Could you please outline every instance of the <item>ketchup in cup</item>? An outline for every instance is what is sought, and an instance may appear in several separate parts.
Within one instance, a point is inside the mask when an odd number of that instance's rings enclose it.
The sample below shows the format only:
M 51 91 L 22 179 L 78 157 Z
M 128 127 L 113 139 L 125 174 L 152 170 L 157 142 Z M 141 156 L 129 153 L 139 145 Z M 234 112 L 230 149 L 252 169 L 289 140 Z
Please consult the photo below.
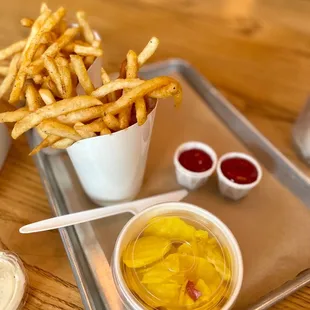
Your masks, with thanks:
M 207 153 L 202 150 L 196 148 L 194 149 L 186 150 L 181 153 L 179 157 L 179 161 L 184 168 L 193 172 L 203 172 L 209 170 L 212 166 L 212 162 L 213 164 L 211 157 Z
M 243 158 L 231 158 L 224 160 L 221 164 L 221 168 L 222 172 L 226 178 L 227 178 L 231 181 L 238 184 L 248 184 L 252 183 L 256 181 L 258 177 L 258 172 L 254 164 L 253 164 L 249 161 Z
M 195 141 L 190 141 L 192 142 L 187 142 L 179 146 L 176 151 L 174 157 L 174 162 L 176 173 L 177 180 L 179 184 L 187 188 L 192 190 L 200 187 L 207 181 L 211 174 L 215 171 L 216 167 L 217 160 L 217 156 L 214 150 L 209 146 L 201 142 Z
M 232 152 L 224 155 L 219 159 L 219 163 L 217 167 L 217 172 L 219 183 L 219 188 L 222 195 L 232 199 L 237 200 L 247 195 L 249 191 L 253 188 L 260 182 L 262 175 L 262 170 L 258 162 L 252 157 L 246 154 L 242 153 L 236 153 Z

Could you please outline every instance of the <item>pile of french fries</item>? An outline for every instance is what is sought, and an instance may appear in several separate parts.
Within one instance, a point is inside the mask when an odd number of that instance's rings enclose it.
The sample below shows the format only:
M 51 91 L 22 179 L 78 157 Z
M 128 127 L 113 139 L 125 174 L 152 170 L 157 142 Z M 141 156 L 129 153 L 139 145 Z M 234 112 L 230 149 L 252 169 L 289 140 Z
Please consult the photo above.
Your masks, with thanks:
M 15 122 L 11 135 L 15 139 L 31 129 L 35 128 L 43 140 L 29 155 L 34 155 L 42 149 L 48 147 L 59 149 L 65 149 L 80 140 L 108 134 L 125 129 L 136 122 L 140 125 L 144 124 L 148 114 L 152 109 L 150 101 L 173 96 L 177 107 L 182 102 L 182 92 L 180 84 L 173 78 L 164 76 L 146 80 L 138 79 L 138 71 L 157 49 L 159 42 L 154 36 L 139 55 L 130 49 L 121 65 L 119 77 L 113 81 L 102 67 L 101 72 L 102 86 L 95 89 L 87 71 L 97 58 L 102 56 L 101 42 L 96 36 L 87 21 L 85 13 L 81 11 L 76 13 L 77 25 L 69 27 L 64 18 L 66 13 L 63 6 L 53 13 L 44 2 L 41 6 L 39 17 L 35 20 L 26 17 L 21 20 L 21 25 L 30 29 L 28 38 L 17 42 L 4 49 L 0 50 L 0 74 L 4 76 L 0 89 L 0 98 L 7 98 L 9 103 L 14 106 L 17 110 L 0 113 L 0 122 Z M 84 90 L 86 95 L 76 95 L 76 88 L 79 83 Z

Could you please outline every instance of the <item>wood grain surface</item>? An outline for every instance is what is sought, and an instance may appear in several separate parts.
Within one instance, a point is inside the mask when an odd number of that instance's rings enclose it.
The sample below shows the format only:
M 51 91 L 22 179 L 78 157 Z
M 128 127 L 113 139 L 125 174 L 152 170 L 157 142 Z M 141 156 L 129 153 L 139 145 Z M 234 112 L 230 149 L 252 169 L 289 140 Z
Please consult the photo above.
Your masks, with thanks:
M 184 58 L 190 62 L 224 93 L 227 98 L 274 144 L 305 173 L 310 177 L 310 170 L 298 157 L 291 146 L 291 127 L 310 92 L 310 0 L 121 0 L 53 0 L 48 4 L 54 9 L 63 4 L 68 10 L 72 19 L 75 11 L 82 8 L 88 12 L 90 23 L 103 36 L 106 68 L 109 72 L 116 71 L 129 48 L 140 51 L 151 36 L 156 34 L 161 40 L 161 45 L 153 61 L 174 57 Z M 36 169 L 31 158 L 27 156 L 29 150 L 25 138 L 14 142 L 7 161 L 0 175 L 0 247 L 17 252 L 24 262 L 29 276 L 29 297 L 25 309 L 32 310 L 55 310 L 84 309 L 60 238 L 57 231 L 25 236 L 21 236 L 18 231 L 20 226 L 49 217 L 51 212 Z M 37 17 L 40 0 L 23 1 L 19 0 L 8 1 L 2 0 L 0 6 L 0 49 L 23 37 L 26 30 L 19 26 L 20 17 Z M 310 289 L 308 286 L 272 309 L 310 309 Z

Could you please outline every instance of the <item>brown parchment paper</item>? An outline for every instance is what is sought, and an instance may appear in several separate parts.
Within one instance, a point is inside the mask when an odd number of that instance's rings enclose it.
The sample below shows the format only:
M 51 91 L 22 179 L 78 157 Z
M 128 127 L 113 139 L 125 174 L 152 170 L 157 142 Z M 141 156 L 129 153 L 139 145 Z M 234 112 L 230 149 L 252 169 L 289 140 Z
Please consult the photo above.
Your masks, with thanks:
M 238 240 L 244 258 L 244 282 L 235 309 L 245 309 L 261 297 L 294 277 L 300 272 L 310 267 L 310 213 L 303 203 L 278 182 L 265 168 L 262 181 L 244 200 L 234 202 L 221 197 L 217 188 L 216 176 L 212 177 L 205 186 L 198 190 L 191 192 L 185 201 L 195 204 L 212 212 L 227 224 Z M 166 100 L 159 103 L 150 149 L 144 184 L 140 196 L 147 196 L 181 188 L 176 181 L 173 163 L 173 154 L 178 145 L 189 140 L 197 140 L 202 141 L 212 146 L 220 157 L 225 152 L 234 151 L 249 152 L 206 105 L 203 101 L 186 83 L 180 76 L 175 76 L 182 82 L 184 93 L 183 105 L 179 110 L 175 110 L 172 100 Z

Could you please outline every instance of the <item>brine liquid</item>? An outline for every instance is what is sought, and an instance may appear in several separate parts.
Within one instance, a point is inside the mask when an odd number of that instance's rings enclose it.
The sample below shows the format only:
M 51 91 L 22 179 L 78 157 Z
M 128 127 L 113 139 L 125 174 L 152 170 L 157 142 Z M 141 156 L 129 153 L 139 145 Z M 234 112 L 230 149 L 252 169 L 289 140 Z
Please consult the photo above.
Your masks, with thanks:
M 179 217 L 171 216 L 153 218 L 138 237 L 128 245 L 123 254 L 123 270 L 124 278 L 130 290 L 140 301 L 144 308 L 165 310 L 176 309 L 197 309 L 210 310 L 223 305 L 229 296 L 231 280 L 231 263 L 229 253 L 221 245 L 214 235 L 208 230 L 204 229 L 200 223 L 189 221 Z

